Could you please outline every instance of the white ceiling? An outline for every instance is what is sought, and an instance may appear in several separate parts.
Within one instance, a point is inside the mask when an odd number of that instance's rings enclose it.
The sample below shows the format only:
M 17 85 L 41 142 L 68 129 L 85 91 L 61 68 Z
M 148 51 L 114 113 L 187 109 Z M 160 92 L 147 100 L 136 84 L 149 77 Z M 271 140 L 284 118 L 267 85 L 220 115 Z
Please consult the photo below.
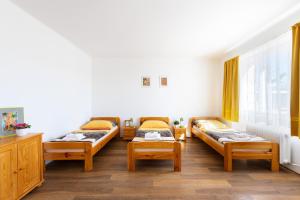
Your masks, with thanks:
M 26 11 L 91 55 L 99 57 L 104 56 L 130 57 L 138 56 L 218 56 L 237 43 L 294 6 L 299 3 L 299 0 L 11 0 Z

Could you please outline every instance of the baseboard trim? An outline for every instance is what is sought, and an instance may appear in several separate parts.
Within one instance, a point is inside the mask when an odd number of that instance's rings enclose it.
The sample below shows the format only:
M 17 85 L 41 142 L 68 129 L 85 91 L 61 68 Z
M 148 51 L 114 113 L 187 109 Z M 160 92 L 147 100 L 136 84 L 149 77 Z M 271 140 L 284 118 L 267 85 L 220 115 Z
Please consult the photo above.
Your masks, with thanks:
M 298 174 L 300 174 L 300 165 L 294 164 L 283 164 L 284 167 L 288 168 L 288 169 L 293 171 Z
M 52 160 L 48 160 L 46 161 L 45 162 L 45 166 L 46 166 L 52 162 L 54 161 Z

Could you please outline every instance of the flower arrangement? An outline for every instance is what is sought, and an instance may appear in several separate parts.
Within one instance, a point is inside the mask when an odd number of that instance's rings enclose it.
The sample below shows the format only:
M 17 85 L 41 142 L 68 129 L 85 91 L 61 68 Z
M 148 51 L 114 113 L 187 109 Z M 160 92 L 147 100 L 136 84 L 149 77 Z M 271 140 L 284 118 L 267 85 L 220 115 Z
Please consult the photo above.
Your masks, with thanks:
M 18 124 L 14 124 L 10 126 L 16 131 L 16 135 L 19 136 L 24 136 L 28 134 L 28 129 L 31 128 L 31 125 L 30 125 L 26 123 L 16 123 Z
M 12 125 L 12 128 L 16 129 L 14 130 L 21 129 L 32 128 L 30 127 L 32 126 L 26 123 L 18 123 L 14 125 Z
M 183 126 L 182 123 L 184 120 L 182 116 L 179 121 L 180 121 L 180 126 L 178 127 L 183 128 L 184 128 L 184 124 Z
M 176 120 L 172 123 L 176 126 L 177 126 L 181 123 L 177 120 Z
M 182 117 L 178 120 L 174 120 L 173 124 L 176 126 L 179 126 L 179 128 L 184 128 L 184 124 L 183 126 L 182 123 L 184 120 Z

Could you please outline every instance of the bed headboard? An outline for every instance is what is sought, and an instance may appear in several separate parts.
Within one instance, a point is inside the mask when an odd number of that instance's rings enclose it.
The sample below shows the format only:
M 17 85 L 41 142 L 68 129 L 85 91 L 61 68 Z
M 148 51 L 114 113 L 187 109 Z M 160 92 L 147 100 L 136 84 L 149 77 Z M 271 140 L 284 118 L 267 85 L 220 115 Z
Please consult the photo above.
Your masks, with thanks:
M 90 120 L 90 121 L 95 120 L 106 120 L 111 121 L 115 123 L 116 123 L 117 126 L 120 127 L 120 117 L 92 117 Z
M 144 121 L 151 120 L 157 120 L 166 122 L 168 125 L 170 121 L 169 118 L 170 117 L 141 117 L 140 120 L 140 126 Z

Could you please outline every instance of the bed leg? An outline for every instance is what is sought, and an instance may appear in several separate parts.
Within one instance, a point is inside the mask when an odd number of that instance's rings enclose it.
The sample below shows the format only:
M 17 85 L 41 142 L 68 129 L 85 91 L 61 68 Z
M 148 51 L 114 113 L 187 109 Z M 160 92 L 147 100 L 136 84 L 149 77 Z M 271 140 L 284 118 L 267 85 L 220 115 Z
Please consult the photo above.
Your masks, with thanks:
M 192 139 L 194 137 L 192 129 L 193 129 L 193 118 L 192 118 L 188 120 L 190 121 L 189 122 L 188 126 L 190 133 L 190 138 Z
M 174 171 L 179 171 L 177 172 L 181 171 L 181 144 L 179 142 L 175 142 L 174 145 Z
M 225 143 L 224 146 L 224 170 L 228 172 L 231 172 L 232 170 L 232 144 L 230 143 Z
M 91 150 L 92 150 L 92 145 L 89 143 L 87 143 L 85 147 L 85 155 L 84 166 L 84 170 L 85 172 L 90 171 L 94 170 L 93 169 L 93 158 Z
M 85 158 L 84 163 L 84 171 L 88 172 L 86 171 L 92 171 L 93 169 L 93 159 L 91 155 L 90 158 Z
M 44 160 L 43 163 L 43 171 L 45 174 L 46 170 L 46 160 Z
M 278 172 L 279 170 L 279 149 L 278 144 L 274 143 L 272 145 L 272 157 L 271 166 L 271 170 L 274 172 Z
M 128 171 L 135 171 L 135 165 L 134 150 L 134 144 L 131 142 L 129 142 L 127 146 L 128 161 L 127 165 L 128 163 Z

